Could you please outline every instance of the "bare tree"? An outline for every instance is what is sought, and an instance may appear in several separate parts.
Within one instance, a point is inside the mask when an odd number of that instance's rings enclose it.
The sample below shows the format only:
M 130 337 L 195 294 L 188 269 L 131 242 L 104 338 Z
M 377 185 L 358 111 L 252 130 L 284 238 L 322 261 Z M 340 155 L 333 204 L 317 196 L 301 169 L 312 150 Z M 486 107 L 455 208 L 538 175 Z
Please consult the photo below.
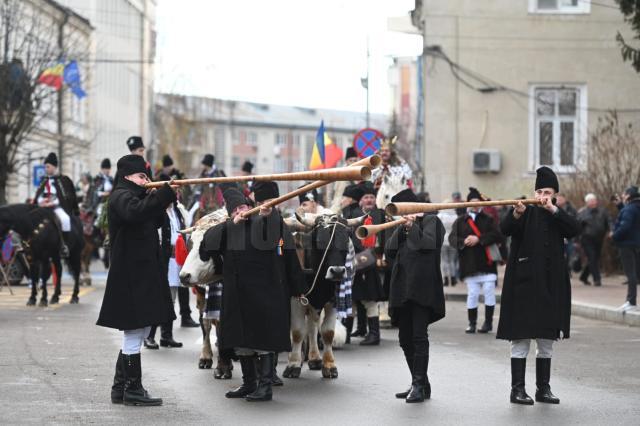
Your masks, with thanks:
M 590 135 L 589 142 L 584 160 L 580 162 L 575 174 L 563 179 L 562 185 L 564 194 L 578 206 L 583 205 L 583 198 L 588 193 L 595 193 L 604 207 L 609 209 L 612 218 L 616 218 L 617 210 L 611 199 L 615 194 L 619 194 L 630 185 L 638 185 L 640 181 L 640 170 L 637 159 L 640 152 L 640 135 L 631 122 L 623 122 L 615 111 L 611 111 L 604 116 L 598 118 L 598 126 Z M 616 257 L 611 243 L 607 242 L 604 247 L 603 256 L 604 269 L 609 272 L 617 268 Z
M 63 12 L 64 19 L 59 19 L 45 7 L 52 7 L 45 2 L 13 0 L 0 0 L 0 204 L 6 203 L 7 199 L 6 189 L 10 176 L 17 171 L 21 146 L 34 132 L 60 133 L 60 124 L 54 124 L 58 120 L 57 113 L 62 103 L 62 93 L 37 82 L 43 71 L 69 58 L 83 58 L 87 56 L 87 49 L 78 40 L 78 36 L 65 27 L 70 11 Z

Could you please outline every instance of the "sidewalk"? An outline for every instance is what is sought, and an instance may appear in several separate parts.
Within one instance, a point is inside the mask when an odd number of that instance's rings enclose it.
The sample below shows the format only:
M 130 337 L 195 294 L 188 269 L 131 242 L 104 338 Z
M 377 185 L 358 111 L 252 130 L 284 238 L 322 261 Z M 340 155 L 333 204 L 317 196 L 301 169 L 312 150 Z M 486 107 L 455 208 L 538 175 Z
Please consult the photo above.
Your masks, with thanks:
M 572 314 L 592 319 L 607 321 L 634 326 L 640 326 L 640 310 L 624 314 L 616 310 L 625 302 L 627 287 L 621 283 L 627 279 L 622 275 L 603 276 L 602 287 L 586 286 L 579 281 L 576 273 L 572 279 Z M 444 287 L 446 300 L 457 301 L 466 301 L 467 289 L 463 282 L 453 287 Z M 499 272 L 499 288 L 496 289 L 497 301 L 500 302 L 500 294 L 502 287 L 502 280 L 504 276 L 504 267 L 500 267 Z

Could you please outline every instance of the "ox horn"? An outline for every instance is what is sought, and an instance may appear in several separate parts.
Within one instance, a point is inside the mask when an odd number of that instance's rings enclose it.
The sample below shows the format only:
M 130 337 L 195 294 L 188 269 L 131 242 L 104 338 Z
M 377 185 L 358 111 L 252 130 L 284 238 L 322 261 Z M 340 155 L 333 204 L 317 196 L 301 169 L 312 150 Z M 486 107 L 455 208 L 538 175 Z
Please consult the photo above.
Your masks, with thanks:
M 296 231 L 303 232 L 308 231 L 309 228 L 298 220 L 297 218 L 292 217 L 290 218 L 285 218 L 284 221 L 287 226 L 292 229 Z
M 353 227 L 354 226 L 358 226 L 362 224 L 364 220 L 367 216 L 367 214 L 364 215 L 357 218 L 355 218 L 347 219 L 347 226 Z

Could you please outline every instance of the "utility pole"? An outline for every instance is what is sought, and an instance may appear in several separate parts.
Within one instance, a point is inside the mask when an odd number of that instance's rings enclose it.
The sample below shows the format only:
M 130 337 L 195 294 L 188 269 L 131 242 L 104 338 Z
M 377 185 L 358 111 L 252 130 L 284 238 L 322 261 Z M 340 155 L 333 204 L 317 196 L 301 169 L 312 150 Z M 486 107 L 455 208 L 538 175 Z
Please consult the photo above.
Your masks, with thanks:
M 63 153 L 64 149 L 64 129 L 63 122 L 64 118 L 63 107 L 63 98 L 64 90 L 63 86 L 58 90 L 57 97 L 57 123 L 59 170 L 61 175 L 63 173 L 64 161 Z M 58 32 L 58 38 L 57 42 L 60 53 L 60 60 L 64 60 L 61 53 L 64 52 L 64 28 L 69 19 L 69 15 L 67 11 L 64 11 L 64 16 L 59 25 Z
M 369 128 L 370 126 L 369 100 L 369 59 L 370 55 L 369 46 L 369 37 L 367 37 L 367 68 L 366 77 L 361 78 L 361 82 L 362 86 L 366 91 L 366 127 Z

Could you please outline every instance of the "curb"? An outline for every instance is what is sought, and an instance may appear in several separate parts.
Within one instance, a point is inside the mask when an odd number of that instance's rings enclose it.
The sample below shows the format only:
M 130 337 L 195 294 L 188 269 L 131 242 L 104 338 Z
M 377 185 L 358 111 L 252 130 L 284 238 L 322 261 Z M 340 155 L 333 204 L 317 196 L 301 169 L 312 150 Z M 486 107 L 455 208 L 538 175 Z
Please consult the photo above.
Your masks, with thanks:
M 572 315 L 592 319 L 611 322 L 636 327 L 640 327 L 640 311 L 624 313 L 608 306 L 574 301 L 572 303 Z M 464 294 L 449 294 L 445 293 L 445 300 L 450 301 L 465 302 L 468 297 Z M 501 296 L 496 294 L 496 302 L 500 304 Z M 484 299 L 480 296 L 481 303 Z

